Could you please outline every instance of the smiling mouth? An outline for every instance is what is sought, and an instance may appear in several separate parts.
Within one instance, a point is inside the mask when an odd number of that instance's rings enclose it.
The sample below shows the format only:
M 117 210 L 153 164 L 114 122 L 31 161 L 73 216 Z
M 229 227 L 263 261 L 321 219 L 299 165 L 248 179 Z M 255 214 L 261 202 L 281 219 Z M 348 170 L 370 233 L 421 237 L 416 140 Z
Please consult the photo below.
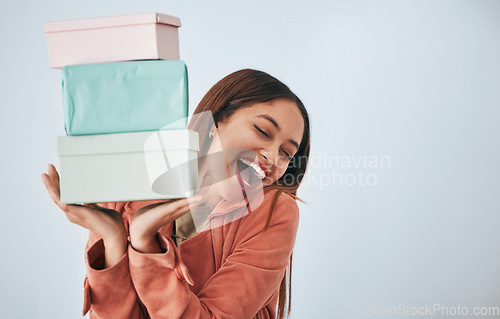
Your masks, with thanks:
M 258 166 L 254 163 L 242 158 L 237 158 L 237 170 L 238 180 L 240 184 L 243 189 L 247 190 L 252 188 L 260 182 L 261 183 L 263 178 L 267 177 L 266 176 L 265 172 Z

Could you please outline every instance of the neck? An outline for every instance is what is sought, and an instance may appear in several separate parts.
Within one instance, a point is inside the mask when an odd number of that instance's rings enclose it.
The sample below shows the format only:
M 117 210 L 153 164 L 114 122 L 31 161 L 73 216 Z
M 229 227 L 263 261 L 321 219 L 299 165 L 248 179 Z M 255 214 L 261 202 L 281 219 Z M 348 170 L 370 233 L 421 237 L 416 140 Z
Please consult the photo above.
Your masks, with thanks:
M 215 207 L 223 198 L 219 194 L 217 185 L 212 184 L 208 188 L 207 192 L 204 196 L 204 201 L 199 204 L 206 206 Z M 207 175 L 208 170 L 206 162 L 206 160 L 203 164 L 199 165 L 198 174 L 198 180 L 200 185 L 203 185 L 204 180 Z

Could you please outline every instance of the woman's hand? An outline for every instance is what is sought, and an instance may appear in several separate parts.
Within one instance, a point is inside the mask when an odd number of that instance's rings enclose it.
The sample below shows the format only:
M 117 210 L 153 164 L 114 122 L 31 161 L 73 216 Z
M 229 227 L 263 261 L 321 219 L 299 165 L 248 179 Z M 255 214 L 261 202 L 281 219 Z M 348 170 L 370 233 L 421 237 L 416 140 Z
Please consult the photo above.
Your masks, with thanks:
M 194 197 L 154 204 L 143 207 L 136 212 L 131 219 L 130 228 L 130 241 L 133 248 L 138 251 L 145 253 L 160 253 L 161 249 L 155 235 L 161 227 L 173 221 L 190 211 L 190 207 L 199 203 L 202 199 L 202 195 L 196 195 Z
M 113 210 L 100 207 L 94 204 L 78 205 L 62 204 L 60 198 L 60 189 L 59 174 L 53 165 L 49 163 L 48 170 L 48 174 L 42 173 L 42 179 L 49 193 L 53 200 L 61 209 L 66 215 L 67 219 L 71 222 L 87 229 L 93 232 L 103 239 L 105 248 L 105 268 L 115 265 L 122 257 L 126 250 L 127 244 L 127 235 L 124 222 L 119 212 Z
M 130 233 L 130 242 L 133 248 L 138 251 L 144 253 L 160 253 L 161 251 L 156 235 L 161 227 L 179 218 L 191 210 L 191 208 L 200 204 L 204 199 L 207 193 L 211 181 L 211 177 L 206 177 L 197 194 L 193 197 L 180 199 L 174 201 L 170 200 L 162 203 L 157 203 L 143 207 L 136 212 L 131 219 L 129 231 Z

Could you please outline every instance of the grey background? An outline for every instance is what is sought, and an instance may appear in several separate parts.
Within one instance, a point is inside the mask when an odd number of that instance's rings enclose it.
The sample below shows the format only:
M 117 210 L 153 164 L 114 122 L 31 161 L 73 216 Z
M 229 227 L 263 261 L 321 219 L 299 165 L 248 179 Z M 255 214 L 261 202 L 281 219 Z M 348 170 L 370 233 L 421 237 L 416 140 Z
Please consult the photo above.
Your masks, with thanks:
M 301 220 L 294 253 L 292 318 L 367 318 L 374 307 L 406 305 L 415 307 L 437 304 L 448 306 L 500 306 L 500 206 L 499 159 L 500 1 L 470 1 L 182 1 L 21 1 L 2 2 L 0 13 L 1 72 L 0 76 L 2 199 L 0 282 L 0 307 L 4 318 L 81 318 L 86 231 L 68 222 L 49 198 L 40 177 L 48 162 L 57 163 L 55 137 L 64 134 L 59 70 L 49 70 L 43 26 L 44 21 L 148 12 L 160 12 L 180 17 L 183 25 L 180 31 L 181 56 L 189 69 L 191 112 L 208 89 L 229 72 L 248 67 L 261 69 L 283 80 L 302 98 L 310 113 L 312 128 L 312 154 L 316 159 L 299 194 L 309 204 L 300 204 Z M 384 167 L 364 165 L 364 159 L 390 159 Z

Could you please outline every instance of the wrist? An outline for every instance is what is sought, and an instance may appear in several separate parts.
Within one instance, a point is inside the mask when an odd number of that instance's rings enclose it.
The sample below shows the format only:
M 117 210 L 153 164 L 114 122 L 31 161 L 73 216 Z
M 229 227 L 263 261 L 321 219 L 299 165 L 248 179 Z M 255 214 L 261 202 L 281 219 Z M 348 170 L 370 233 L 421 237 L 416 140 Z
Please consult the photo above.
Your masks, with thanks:
M 129 228 L 130 240 L 132 243 L 132 238 L 134 238 L 134 240 L 146 241 L 150 240 L 155 237 L 157 232 L 158 232 L 158 229 L 151 229 L 151 227 L 146 227 L 141 223 L 137 221 L 132 221 Z
M 118 263 L 123 257 L 127 250 L 128 243 L 127 239 L 118 240 L 118 238 L 114 238 L 110 240 L 103 239 L 104 249 L 104 268 L 108 268 L 112 267 Z
M 105 244 L 109 246 L 117 247 L 122 246 L 126 246 L 126 245 L 128 241 L 128 236 L 124 227 L 109 232 L 102 237 Z
M 139 237 L 140 236 L 134 236 L 131 232 L 130 243 L 133 249 L 139 252 L 144 253 L 160 253 L 162 252 L 161 248 L 157 239 L 156 232 L 155 235 L 149 235 L 143 234 Z

